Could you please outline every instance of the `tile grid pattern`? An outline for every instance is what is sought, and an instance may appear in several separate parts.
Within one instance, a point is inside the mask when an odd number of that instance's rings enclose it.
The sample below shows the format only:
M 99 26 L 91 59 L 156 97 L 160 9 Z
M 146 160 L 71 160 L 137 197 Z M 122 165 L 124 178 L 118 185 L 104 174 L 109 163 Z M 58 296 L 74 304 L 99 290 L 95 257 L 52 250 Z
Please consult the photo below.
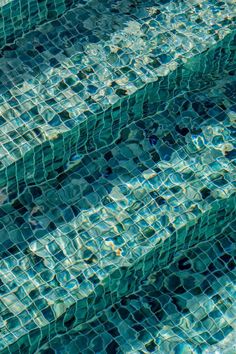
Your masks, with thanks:
M 4 49 L 0 61 L 1 72 L 0 97 L 0 233 L 1 247 L 0 274 L 0 353 L 34 352 L 44 345 L 48 346 L 49 352 L 61 345 L 66 348 L 68 336 L 73 336 L 73 328 L 82 330 L 79 342 L 90 326 L 88 321 L 93 320 L 99 331 L 100 311 L 108 308 L 104 316 L 111 316 L 109 306 L 120 303 L 138 291 L 138 297 L 148 299 L 151 281 L 146 277 L 151 273 L 155 283 L 159 277 L 154 274 L 171 263 L 173 268 L 163 270 L 164 276 L 176 279 L 179 272 L 174 265 L 181 251 L 188 255 L 192 246 L 197 247 L 205 255 L 205 242 L 220 239 L 225 245 L 222 257 L 235 232 L 235 155 L 236 93 L 235 68 L 236 46 L 234 0 L 216 2 L 212 0 L 171 2 L 166 0 L 143 3 L 139 1 L 91 1 L 89 6 L 75 7 L 55 21 L 50 21 L 16 41 L 14 45 Z M 228 306 L 221 314 L 222 331 L 218 334 L 212 325 L 211 314 L 205 310 L 207 334 L 196 334 L 194 350 L 204 350 L 226 337 L 233 330 L 234 316 L 226 327 L 224 313 L 231 309 L 232 299 L 230 294 Z M 159 318 L 163 336 L 174 336 L 169 348 L 177 353 L 190 348 L 184 332 L 174 326 L 170 332 L 165 332 L 166 321 L 173 321 L 167 309 L 166 316 Z M 135 344 L 130 342 L 130 350 L 168 350 L 162 342 L 153 342 L 147 347 L 148 340 L 144 339 Z M 129 350 L 121 343 L 105 341 L 108 332 L 104 329 L 104 344 L 101 351 Z M 233 291 L 233 277 L 234 263 L 226 257 L 225 268 L 230 264 L 229 291 Z M 169 297 L 172 290 L 170 282 L 163 280 L 167 286 L 156 300 Z M 93 344 L 90 348 L 84 347 L 87 354 L 97 351 Z M 215 275 L 226 285 L 224 273 Z M 98 342 L 97 336 L 91 333 L 91 341 Z M 211 305 L 211 296 L 205 291 Z M 198 329 L 190 326 L 194 334 Z M 71 345 L 77 345 L 76 337 Z
M 30 0 L 26 1 L 20 0 L 1 0 L 0 3 L 0 48 L 3 48 L 14 43 L 15 40 L 25 34 L 29 31 L 34 29 L 36 25 L 40 24 L 48 20 L 56 19 L 62 15 L 65 11 L 72 7 L 76 5 L 76 0 L 42 0 L 38 1 Z M 89 1 L 85 0 L 80 0 L 79 4 L 85 4 Z
M 128 102 L 133 106 L 141 101 L 141 97 L 158 90 L 165 77 L 195 55 L 204 51 L 225 37 L 234 26 L 236 9 L 232 0 L 223 2 L 203 1 L 197 3 L 186 1 L 161 5 L 153 0 L 147 5 L 140 4 L 133 9 L 132 2 L 125 4 L 119 2 L 115 8 L 113 2 L 105 3 L 95 1 L 90 7 L 76 8 L 68 12 L 58 20 L 46 24 L 17 42 L 18 46 L 13 50 L 6 50 L 0 60 L 1 70 L 1 108 L 0 185 L 8 195 L 24 188 L 25 183 L 35 182 L 40 183 L 55 176 L 55 170 L 65 166 L 72 155 L 84 149 L 88 151 L 98 149 L 101 144 L 107 145 L 126 122 L 113 121 L 113 115 Z M 146 86 L 150 82 L 157 82 L 154 91 L 152 85 Z M 101 138 L 97 136 L 99 130 L 103 133 Z
M 96 352 L 102 353 L 129 353 L 134 354 L 141 353 L 181 353 L 206 354 L 211 353 L 234 354 L 236 349 L 235 336 L 234 338 L 236 324 L 235 315 L 236 306 L 235 299 L 235 260 L 236 250 L 234 240 L 235 229 L 215 238 L 209 246 L 209 241 L 205 241 L 175 257 L 173 261 L 165 268 L 157 272 L 153 271 L 137 292 L 128 296 L 123 297 L 121 301 L 112 305 L 91 322 L 80 325 L 71 330 L 65 335 L 56 337 L 38 353 L 77 353 L 92 354 Z M 227 338 L 223 345 L 218 344 L 223 338 Z
M 23 214 L 23 219 L 12 215 L 16 228 L 12 231 L 12 221 L 9 222 L 9 229 L 16 237 L 14 246 L 1 262 L 2 293 L 2 314 L 12 331 L 7 330 L 1 344 L 15 342 L 15 338 L 23 336 L 23 344 L 30 342 L 32 353 L 42 340 L 41 344 L 48 340 L 48 333 L 52 336 L 58 332 L 62 333 L 72 326 L 92 318 L 99 311 L 133 290 L 155 265 L 161 268 L 172 259 L 174 253 L 207 238 L 216 237 L 235 217 L 235 166 L 234 143 L 235 126 L 234 93 L 235 81 L 230 74 L 228 79 L 207 90 L 174 99 L 163 113 L 140 121 L 121 131 L 122 141 L 98 154 L 94 152 L 84 157 L 74 172 L 64 176 L 59 185 L 47 186 L 33 201 L 26 192 L 22 197 L 19 212 Z M 28 221 L 27 235 L 31 229 L 36 240 L 30 240 L 27 248 L 20 251 L 21 243 L 17 246 L 17 240 L 23 242 L 27 223 L 20 224 L 24 221 Z M 181 108 L 182 122 L 181 126 L 176 110 Z M 22 343 L 20 339 L 10 350 L 17 349 Z M 171 128 L 175 118 L 176 126 Z M 24 334 L 30 335 L 26 341 Z M 162 126 L 161 131 L 156 122 Z

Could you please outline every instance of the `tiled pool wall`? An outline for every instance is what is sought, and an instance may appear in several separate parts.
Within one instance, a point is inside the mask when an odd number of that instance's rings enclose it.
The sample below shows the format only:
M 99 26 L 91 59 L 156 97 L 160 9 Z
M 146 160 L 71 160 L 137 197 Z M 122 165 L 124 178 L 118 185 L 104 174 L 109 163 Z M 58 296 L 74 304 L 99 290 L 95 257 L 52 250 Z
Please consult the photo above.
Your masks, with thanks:
M 82 123 L 78 123 L 68 131 L 60 134 L 60 130 L 52 135 L 47 141 L 41 143 L 24 154 L 24 157 L 18 159 L 7 167 L 2 167 L 0 174 L 0 187 L 5 190 L 9 201 L 14 200 L 17 196 L 17 194 L 22 192 L 28 183 L 41 183 L 49 179 L 55 178 L 59 174 L 71 167 L 85 154 L 99 149 L 110 144 L 119 138 L 121 128 L 134 121 L 149 115 L 153 115 L 164 110 L 167 100 L 179 94 L 193 90 L 199 90 L 207 85 L 211 85 L 212 75 L 217 77 L 225 71 L 234 71 L 235 53 L 236 32 L 232 32 L 219 42 L 216 46 L 193 58 L 188 60 L 186 64 L 180 65 L 175 71 L 164 77 L 159 77 L 157 81 L 146 85 L 135 93 L 121 99 L 109 109 L 104 112 L 98 114 L 94 114 L 89 110 L 81 119 Z
M 1 0 L 0 5 L 0 48 L 4 48 L 7 44 L 11 50 L 14 50 L 14 41 L 29 31 L 34 29 L 37 25 L 49 20 L 55 19 L 62 15 L 66 10 L 70 8 L 78 2 L 83 3 L 81 4 L 88 2 L 85 0 L 39 0 L 41 1 L 30 0 L 26 1 L 22 0 Z

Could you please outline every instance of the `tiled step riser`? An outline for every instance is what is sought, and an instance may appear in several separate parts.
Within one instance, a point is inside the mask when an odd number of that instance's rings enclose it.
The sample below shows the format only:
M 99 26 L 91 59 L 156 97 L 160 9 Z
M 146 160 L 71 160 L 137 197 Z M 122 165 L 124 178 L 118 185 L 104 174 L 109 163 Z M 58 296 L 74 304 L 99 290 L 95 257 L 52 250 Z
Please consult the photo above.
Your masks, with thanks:
M 216 77 L 225 70 L 235 70 L 234 61 L 236 50 L 236 37 L 234 32 L 227 36 L 215 47 L 202 54 L 190 60 L 175 71 L 153 83 L 147 85 L 131 96 L 123 98 L 110 109 L 103 113 L 95 115 L 91 114 L 79 124 L 68 132 L 62 134 L 54 134 L 49 141 L 38 146 L 25 154 L 24 158 L 9 166 L 5 169 L 0 171 L 0 188 L 3 188 L 10 201 L 14 200 L 24 189 L 26 184 L 33 183 L 39 184 L 44 182 L 48 179 L 54 178 L 63 171 L 71 167 L 74 163 L 78 163 L 84 154 L 101 148 L 110 144 L 119 138 L 120 130 L 131 122 L 156 113 L 165 109 L 165 103 L 173 97 L 181 93 L 193 90 L 199 90 L 210 84 L 212 72 Z
M 145 248 L 143 251 L 143 256 L 138 259 L 138 261 L 128 266 L 119 267 L 116 271 L 111 273 L 99 286 L 95 287 L 93 291 L 89 297 L 78 300 L 76 304 L 72 305 L 60 318 L 41 328 L 41 330 L 36 329 L 29 332 L 30 342 L 26 336 L 22 336 L 20 340 L 14 344 L 10 345 L 9 349 L 2 348 L 2 353 L 16 353 L 24 349 L 26 345 L 30 348 L 28 352 L 33 353 L 42 345 L 48 342 L 48 333 L 51 339 L 57 334 L 62 334 L 73 327 L 91 319 L 104 309 L 118 301 L 122 297 L 135 292 L 139 289 L 141 283 L 145 281 L 152 272 L 157 271 L 169 264 L 177 254 L 201 242 L 221 234 L 223 229 L 226 233 L 227 228 L 232 234 L 231 225 L 231 221 L 235 219 L 236 213 L 236 203 L 235 196 L 221 202 L 217 202 L 212 205 L 212 209 L 207 212 L 192 225 L 188 225 L 181 228 L 165 239 L 164 234 L 160 239 L 160 243 L 156 245 L 153 249 L 145 254 Z

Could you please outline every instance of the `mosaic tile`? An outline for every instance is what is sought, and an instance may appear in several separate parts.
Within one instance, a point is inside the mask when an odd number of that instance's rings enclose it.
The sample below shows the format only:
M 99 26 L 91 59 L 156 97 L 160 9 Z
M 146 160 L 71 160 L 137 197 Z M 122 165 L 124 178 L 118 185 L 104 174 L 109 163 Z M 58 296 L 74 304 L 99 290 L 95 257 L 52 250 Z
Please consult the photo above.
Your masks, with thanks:
M 39 353 L 91 353 L 97 352 L 102 353 L 224 353 L 235 353 L 236 348 L 235 337 L 231 337 L 235 328 L 235 264 L 234 260 L 236 251 L 233 232 L 228 232 L 215 238 L 213 244 L 205 241 L 175 257 L 171 263 L 157 272 L 153 271 L 143 283 L 138 291 L 128 296 L 123 297 L 121 301 L 113 305 L 100 314 L 93 321 L 85 323 L 71 330 L 65 336 L 58 336 L 48 343 L 44 347 Z M 218 343 L 224 337 L 229 338 L 222 348 Z
M 35 28 L 35 26 L 48 20 L 57 19 L 61 15 L 68 9 L 72 7 L 76 4 L 76 0 L 44 0 L 36 1 L 30 0 L 26 1 L 20 0 L 1 0 L 0 3 L 0 48 L 4 48 L 6 46 L 10 44 L 10 46 L 4 49 L 9 50 L 14 50 L 14 41 L 29 31 Z M 79 0 L 79 5 L 86 4 L 88 0 Z
M 194 89 L 202 81 L 201 77 L 221 69 L 231 63 L 235 54 L 234 44 L 235 38 L 227 37 L 234 27 L 236 12 L 234 2 L 228 0 L 223 3 L 214 1 L 188 2 L 161 4 L 151 1 L 144 5 L 139 1 L 134 7 L 132 2 L 118 2 L 116 7 L 114 2 L 91 2 L 89 6 L 79 7 L 65 13 L 60 19 L 47 23 L 17 41 L 15 50 L 7 49 L 0 60 L 1 102 L 0 188 L 7 186 L 9 196 L 17 190 L 22 190 L 26 183 L 40 183 L 55 176 L 58 169 L 64 167 L 73 156 L 99 148 L 113 142 L 120 129 L 131 121 L 142 117 L 141 112 L 151 112 L 160 110 L 156 103 L 164 100 L 168 89 L 170 99 L 175 94 L 179 83 L 181 89 Z M 196 54 L 203 53 L 222 39 L 224 48 L 223 53 L 219 48 L 200 58 Z M 230 52 L 228 46 L 229 39 L 233 42 Z M 122 114 L 124 109 L 129 115 Z M 188 64 L 190 57 L 194 59 Z
M 74 169 L 41 186 L 28 186 L 6 215 L 2 215 L 3 234 L 7 235 L 7 242 L 12 241 L 2 254 L 3 258 L 0 264 L 2 284 L 2 310 L 11 326 L 11 337 L 6 330 L 3 343 L 8 343 L 12 353 L 29 345 L 32 353 L 50 338 L 92 318 L 100 311 L 136 290 L 140 283 L 155 267 L 161 269 L 171 262 L 174 255 L 206 239 L 213 238 L 230 227 L 230 223 L 235 217 L 235 162 L 234 147 L 235 121 L 232 98 L 236 80 L 229 74 L 226 79 L 215 82 L 215 86 L 193 93 L 187 93 L 170 100 L 162 113 L 142 119 L 121 130 L 120 141 L 102 150 L 85 155 Z M 181 110 L 181 123 L 179 117 L 177 108 Z
M 4 47 L 0 60 L 0 285 L 0 353 L 164 353 L 231 353 L 235 348 L 235 235 L 236 195 L 235 191 L 236 62 L 235 0 L 217 2 L 212 0 L 193 1 L 113 1 L 77 2 L 69 10 L 59 6 L 54 20 L 44 17 L 40 26 L 37 15 L 23 30 L 27 32 L 24 36 L 16 34 L 13 47 Z

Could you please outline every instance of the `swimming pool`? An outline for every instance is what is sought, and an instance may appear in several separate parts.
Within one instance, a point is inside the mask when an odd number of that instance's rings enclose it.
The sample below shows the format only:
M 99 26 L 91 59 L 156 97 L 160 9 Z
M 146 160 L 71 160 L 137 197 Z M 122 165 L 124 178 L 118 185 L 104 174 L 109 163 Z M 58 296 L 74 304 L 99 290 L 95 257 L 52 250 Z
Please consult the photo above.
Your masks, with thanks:
M 1 330 L 0 347 L 2 353 L 117 353 L 235 353 L 235 155 L 236 87 L 235 66 L 236 40 L 235 23 L 236 7 L 234 1 L 223 2 L 209 1 L 150 1 L 143 4 L 139 1 L 79 2 L 50 20 L 47 16 L 28 32 L 3 48 L 0 60 L 1 94 L 0 170 L 1 300 Z

